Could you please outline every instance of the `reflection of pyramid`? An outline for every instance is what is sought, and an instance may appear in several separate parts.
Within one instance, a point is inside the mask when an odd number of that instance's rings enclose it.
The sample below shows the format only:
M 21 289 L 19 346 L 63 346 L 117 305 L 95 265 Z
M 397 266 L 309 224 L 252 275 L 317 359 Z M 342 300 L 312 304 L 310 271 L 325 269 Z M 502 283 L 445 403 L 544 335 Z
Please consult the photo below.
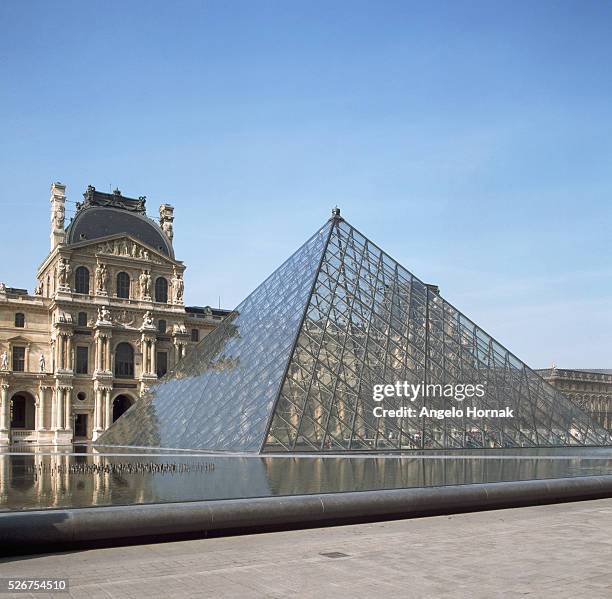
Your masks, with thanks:
M 178 365 L 177 369 L 125 414 L 97 441 L 102 444 L 144 446 L 153 438 L 158 446 L 171 448 L 258 451 L 395 450 L 603 445 L 611 442 L 608 433 L 476 325 L 344 221 L 336 210 L 333 218 L 244 301 Z M 373 385 L 398 381 L 435 385 L 484 384 L 484 396 L 461 402 L 451 397 L 385 398 L 383 402 L 373 402 Z M 377 405 L 389 410 L 411 406 L 418 415 L 422 407 L 437 409 L 462 408 L 464 413 L 441 419 L 430 417 L 375 417 L 373 410 Z M 513 418 L 477 417 L 467 414 L 467 408 L 511 410 Z

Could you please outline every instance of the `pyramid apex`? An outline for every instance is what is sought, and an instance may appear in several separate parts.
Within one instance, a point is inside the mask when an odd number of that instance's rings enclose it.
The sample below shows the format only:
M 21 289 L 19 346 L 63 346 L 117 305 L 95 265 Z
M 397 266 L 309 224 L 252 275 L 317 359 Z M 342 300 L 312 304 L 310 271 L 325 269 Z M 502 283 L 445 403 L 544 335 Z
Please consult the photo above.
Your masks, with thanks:
M 335 219 L 342 220 L 340 208 L 336 206 L 332 210 L 332 217 L 330 218 Z

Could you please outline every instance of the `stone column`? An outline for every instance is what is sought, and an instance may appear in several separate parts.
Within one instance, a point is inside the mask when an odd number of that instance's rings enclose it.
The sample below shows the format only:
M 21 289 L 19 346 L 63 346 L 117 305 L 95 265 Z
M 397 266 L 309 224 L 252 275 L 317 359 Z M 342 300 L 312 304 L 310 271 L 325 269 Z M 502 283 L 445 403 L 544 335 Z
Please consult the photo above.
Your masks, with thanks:
M 147 371 L 147 343 L 146 339 L 142 338 L 141 342 L 142 356 L 142 374 L 146 373 Z
M 104 343 L 105 337 L 99 331 L 96 336 L 95 352 L 96 352 L 95 362 L 97 371 L 102 371 L 105 369 L 104 354 Z
M 72 337 L 71 335 L 67 335 L 66 340 L 66 367 L 67 369 L 72 370 L 73 368 L 72 349 Z
M 59 370 L 63 368 L 63 337 L 61 333 L 59 333 L 56 338 L 56 359 L 57 369 Z
M 102 339 L 99 334 L 96 338 L 96 370 L 100 371 L 102 368 L 103 363 L 102 360 Z
M 64 415 L 63 398 L 64 392 L 62 387 L 56 387 L 55 402 L 55 421 L 54 426 L 55 430 L 63 430 L 63 419 Z
M 94 441 L 95 439 L 95 434 L 99 428 L 99 416 L 100 394 L 100 389 L 96 388 L 94 391 L 94 408 L 93 416 L 94 418 L 93 425 Z
M 46 394 L 48 387 L 44 386 L 40 386 L 39 397 L 37 413 L 37 428 L 40 432 L 45 430 L 45 421 L 46 399 Z
M 56 427 L 56 420 L 57 422 L 56 410 L 57 394 L 56 389 L 52 389 L 51 394 L 51 412 L 50 429 L 55 431 Z
M 106 337 L 101 335 L 100 340 L 100 358 L 101 370 L 106 370 Z
M 151 343 L 150 364 L 150 373 L 152 374 L 156 374 L 156 341 L 152 339 Z
M 64 429 L 68 431 L 72 431 L 73 427 L 72 416 L 72 387 L 64 387 L 64 408 L 65 412 L 64 421 Z
M 0 411 L 0 431 L 8 431 L 9 426 L 10 410 L 8 392 L 10 386 L 6 383 L 2 383 L 0 386 L 1 408 Z
M 60 336 L 61 341 L 60 346 L 60 369 L 67 369 L 67 340 L 66 336 L 63 332 Z
M 110 340 L 109 336 L 103 336 L 103 346 L 104 366 L 105 371 L 112 371 L 111 359 L 110 350 Z
M 29 357 L 30 349 L 29 344 L 28 344 L 25 349 L 24 364 L 24 372 L 30 372 L 29 361 Z
M 102 388 L 98 387 L 95 392 L 94 422 L 94 438 L 102 432 L 103 428 L 103 406 L 104 392 Z
M 105 430 L 109 428 L 110 424 L 112 424 L 111 402 L 110 397 L 111 392 L 110 388 L 105 388 L 105 419 L 104 428 Z
M 143 354 L 143 363 L 142 374 L 149 374 L 150 370 L 150 351 L 151 343 L 149 339 L 145 339 L 144 346 L 145 350 Z

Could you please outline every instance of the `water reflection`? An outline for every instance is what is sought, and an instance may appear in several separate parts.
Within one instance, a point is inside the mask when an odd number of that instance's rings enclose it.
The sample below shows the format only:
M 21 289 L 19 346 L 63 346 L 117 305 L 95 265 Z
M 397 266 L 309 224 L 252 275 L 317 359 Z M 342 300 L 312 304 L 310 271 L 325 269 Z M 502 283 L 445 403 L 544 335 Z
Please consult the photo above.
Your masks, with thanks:
M 612 476 L 612 448 L 525 450 L 519 452 L 434 454 L 404 457 L 388 456 L 291 457 L 195 455 L 191 454 L 125 451 L 114 453 L 99 453 L 88 448 L 66 447 L 57 449 L 33 448 L 20 453 L 0 453 L 0 511 L 10 510 L 132 504 L 255 497 L 448 485 L 608 474 Z

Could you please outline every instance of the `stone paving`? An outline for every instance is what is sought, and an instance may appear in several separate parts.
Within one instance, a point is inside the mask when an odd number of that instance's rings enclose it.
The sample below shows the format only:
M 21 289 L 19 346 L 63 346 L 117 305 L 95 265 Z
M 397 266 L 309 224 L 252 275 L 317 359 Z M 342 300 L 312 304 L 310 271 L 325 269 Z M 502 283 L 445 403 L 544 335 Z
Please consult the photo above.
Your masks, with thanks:
M 274 598 L 299 597 L 316 599 L 335 598 L 457 598 L 532 597 L 538 599 L 610 599 L 612 595 L 612 499 L 347 526 L 49 554 L 0 560 L 0 577 L 69 577 L 71 592 L 52 595 L 59 598 L 157 598 L 182 597 L 225 598 Z M 1 597 L 50 597 L 42 593 L 20 593 Z

